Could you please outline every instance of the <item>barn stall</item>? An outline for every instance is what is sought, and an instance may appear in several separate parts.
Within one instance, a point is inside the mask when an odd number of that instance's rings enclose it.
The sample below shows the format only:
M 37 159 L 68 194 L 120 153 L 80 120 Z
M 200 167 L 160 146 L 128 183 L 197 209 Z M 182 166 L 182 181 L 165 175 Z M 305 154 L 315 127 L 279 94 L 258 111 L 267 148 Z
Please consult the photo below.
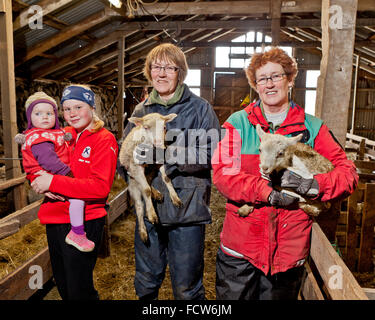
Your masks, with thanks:
M 300 295 L 301 299 L 374 299 L 374 239 L 375 101 L 375 13 L 372 1 L 249 1 L 186 1 L 182 2 L 160 1 L 123 1 L 120 9 L 106 0 L 38 0 L 0 0 L 1 115 L 0 140 L 0 164 L 2 172 L 0 186 L 0 299 L 59 299 L 53 283 L 44 228 L 35 217 L 42 200 L 30 188 L 25 180 L 18 147 L 12 138 L 26 127 L 24 104 L 30 94 L 42 90 L 58 100 L 66 83 L 88 83 L 97 95 L 97 109 L 107 128 L 119 139 L 124 128 L 123 113 L 130 114 L 149 88 L 142 71 L 145 57 L 154 46 L 163 42 L 171 42 L 180 46 L 186 54 L 190 70 L 187 85 L 212 104 L 221 122 L 245 104 L 257 98 L 257 94 L 249 86 L 243 70 L 252 54 L 273 45 L 281 46 L 296 58 L 299 70 L 292 96 L 293 100 L 325 121 L 356 164 L 361 180 L 359 187 L 328 219 L 321 219 L 314 224 L 310 260 L 305 266 L 307 275 Z M 132 205 L 128 198 L 125 183 L 117 176 L 109 200 L 110 206 L 101 253 L 95 271 L 96 286 L 103 300 L 136 299 L 133 285 L 134 269 L 133 241 L 135 220 Z M 208 299 L 215 299 L 215 259 L 225 209 L 225 199 L 213 188 L 211 207 L 214 221 L 207 229 L 205 248 L 205 285 Z M 43 270 L 44 292 L 28 285 L 29 267 L 38 264 Z M 330 266 L 340 266 L 346 287 L 340 289 L 330 286 Z M 160 293 L 159 299 L 173 299 L 168 276 Z

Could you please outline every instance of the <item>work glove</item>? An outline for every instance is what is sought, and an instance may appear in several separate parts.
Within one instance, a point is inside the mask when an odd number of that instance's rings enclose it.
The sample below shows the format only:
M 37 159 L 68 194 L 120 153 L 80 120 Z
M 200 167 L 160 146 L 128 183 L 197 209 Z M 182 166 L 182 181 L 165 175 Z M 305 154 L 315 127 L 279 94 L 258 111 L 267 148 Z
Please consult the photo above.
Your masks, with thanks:
M 298 202 L 299 199 L 288 194 L 282 192 L 276 191 L 278 190 L 273 190 L 270 194 L 268 198 L 269 203 L 273 206 L 285 207 L 290 206 Z
M 159 148 L 157 148 L 151 145 L 147 144 L 140 144 L 135 147 L 135 148 L 133 152 L 133 156 L 134 160 L 137 164 L 163 164 L 165 156 L 164 158 L 165 149 Z
M 294 172 L 289 170 L 285 170 L 281 178 L 281 188 L 290 188 L 296 191 L 298 194 L 312 198 L 318 196 L 319 192 L 319 186 L 318 182 L 314 178 L 306 179 Z

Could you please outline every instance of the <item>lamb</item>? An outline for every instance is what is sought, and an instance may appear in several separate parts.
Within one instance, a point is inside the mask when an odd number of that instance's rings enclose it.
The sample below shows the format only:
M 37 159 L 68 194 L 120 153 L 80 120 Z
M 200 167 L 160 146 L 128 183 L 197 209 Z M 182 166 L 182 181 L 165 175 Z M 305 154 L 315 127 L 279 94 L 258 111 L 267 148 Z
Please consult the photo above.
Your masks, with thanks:
M 271 134 L 264 132 L 258 123 L 256 129 L 258 135 L 261 141 L 259 149 L 260 153 L 260 169 L 262 174 L 268 176 L 274 171 L 278 172 L 284 169 L 292 171 L 307 179 L 311 179 L 316 174 L 326 173 L 331 171 L 333 167 L 332 163 L 309 146 L 299 142 L 303 135 L 301 134 L 295 137 L 288 137 L 277 134 Z M 321 211 L 329 210 L 331 204 L 328 202 L 322 202 L 318 200 L 313 200 L 305 198 L 290 190 L 283 189 L 283 191 L 295 197 L 299 198 L 298 206 L 308 214 L 314 216 L 318 216 Z M 236 212 L 241 216 L 246 216 L 253 211 L 253 207 L 245 204 Z
M 153 224 L 158 223 L 158 217 L 152 203 L 151 196 L 158 200 L 162 200 L 163 196 L 159 191 L 149 185 L 152 179 L 152 175 L 145 175 L 145 171 L 146 167 L 158 168 L 162 176 L 163 181 L 167 187 L 171 199 L 173 204 L 178 207 L 182 207 L 182 202 L 178 196 L 170 180 L 165 173 L 165 169 L 163 165 L 152 164 L 154 165 L 140 164 L 136 163 L 133 156 L 134 149 L 141 143 L 154 146 L 158 148 L 165 149 L 164 138 L 165 140 L 165 123 L 172 121 L 178 115 L 173 113 L 165 116 L 156 113 L 152 113 L 140 118 L 136 117 L 129 118 L 128 121 L 137 125 L 130 132 L 125 139 L 122 144 L 119 155 L 120 163 L 126 168 L 129 178 L 128 190 L 131 197 L 135 203 L 135 207 L 139 228 L 139 233 L 143 242 L 146 243 L 148 239 L 148 235 L 144 221 L 144 209 L 142 197 L 146 206 L 146 214 L 149 221 Z

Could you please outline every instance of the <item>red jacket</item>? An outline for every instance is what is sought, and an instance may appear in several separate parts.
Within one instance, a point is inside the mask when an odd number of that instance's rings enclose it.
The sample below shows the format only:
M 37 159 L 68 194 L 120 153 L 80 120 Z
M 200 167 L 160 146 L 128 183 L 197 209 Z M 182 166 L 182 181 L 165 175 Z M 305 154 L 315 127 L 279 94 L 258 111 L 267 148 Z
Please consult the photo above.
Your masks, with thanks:
M 228 200 L 226 207 L 226 214 L 221 235 L 222 249 L 228 254 L 246 259 L 266 274 L 270 271 L 273 274 L 285 271 L 293 267 L 302 265 L 309 252 L 312 220 L 303 210 L 289 210 L 276 208 L 269 205 L 268 197 L 273 188 L 259 174 L 259 138 L 256 133 L 255 127 L 259 122 L 266 131 L 270 130 L 269 126 L 262 113 L 259 102 L 248 105 L 245 109 L 231 115 L 223 125 L 226 130 L 225 137 L 220 141 L 212 159 L 213 173 L 213 181 L 217 188 Z M 346 197 L 354 191 L 358 181 L 358 176 L 353 162 L 349 161 L 340 145 L 334 140 L 327 127 L 321 120 L 305 114 L 303 109 L 292 102 L 287 117 L 276 133 L 286 135 L 304 132 L 305 142 L 332 162 L 335 168 L 329 173 L 316 175 L 314 179 L 318 180 L 321 200 L 326 201 Z M 255 204 L 255 209 L 247 218 L 240 217 L 236 212 L 243 203 L 250 203 Z
M 65 132 L 60 129 L 47 129 L 33 128 L 25 132 L 26 138 L 25 142 L 22 146 L 21 150 L 23 159 L 23 165 L 24 169 L 27 174 L 27 178 L 31 183 L 35 178 L 35 173 L 41 170 L 44 170 L 39 164 L 33 155 L 31 148 L 34 145 L 45 142 L 52 142 L 54 145 L 56 154 L 62 162 L 68 165 L 70 161 L 69 156 L 69 148 L 68 143 L 64 140 L 64 136 Z
M 86 130 L 77 138 L 77 133 L 71 128 L 65 128 L 72 133 L 75 142 L 72 147 L 70 167 L 74 175 L 74 178 L 54 174 L 49 191 L 60 194 L 68 198 L 77 198 L 85 201 L 85 220 L 90 220 L 102 217 L 106 215 L 105 204 L 112 185 L 116 169 L 116 165 L 118 152 L 118 146 L 115 137 L 109 131 L 104 128 L 95 133 Z M 47 198 L 39 210 L 38 216 L 42 224 L 69 223 L 69 202 L 51 201 Z

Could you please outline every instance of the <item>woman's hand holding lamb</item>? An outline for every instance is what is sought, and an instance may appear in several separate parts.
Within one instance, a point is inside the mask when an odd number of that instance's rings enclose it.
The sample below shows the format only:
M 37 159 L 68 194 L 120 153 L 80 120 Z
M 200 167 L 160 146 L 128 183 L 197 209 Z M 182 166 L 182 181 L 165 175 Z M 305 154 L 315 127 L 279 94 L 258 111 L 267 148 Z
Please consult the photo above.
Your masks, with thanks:
M 295 190 L 298 194 L 307 196 L 312 198 L 317 196 L 319 193 L 319 186 L 318 182 L 314 178 L 308 179 L 304 178 L 298 174 L 294 172 L 289 170 L 285 170 L 281 178 L 281 187 L 284 188 L 291 188 Z
M 268 198 L 269 203 L 273 206 L 284 207 L 290 206 L 298 202 L 299 199 L 283 192 L 277 191 L 278 190 L 273 190 L 270 194 Z

